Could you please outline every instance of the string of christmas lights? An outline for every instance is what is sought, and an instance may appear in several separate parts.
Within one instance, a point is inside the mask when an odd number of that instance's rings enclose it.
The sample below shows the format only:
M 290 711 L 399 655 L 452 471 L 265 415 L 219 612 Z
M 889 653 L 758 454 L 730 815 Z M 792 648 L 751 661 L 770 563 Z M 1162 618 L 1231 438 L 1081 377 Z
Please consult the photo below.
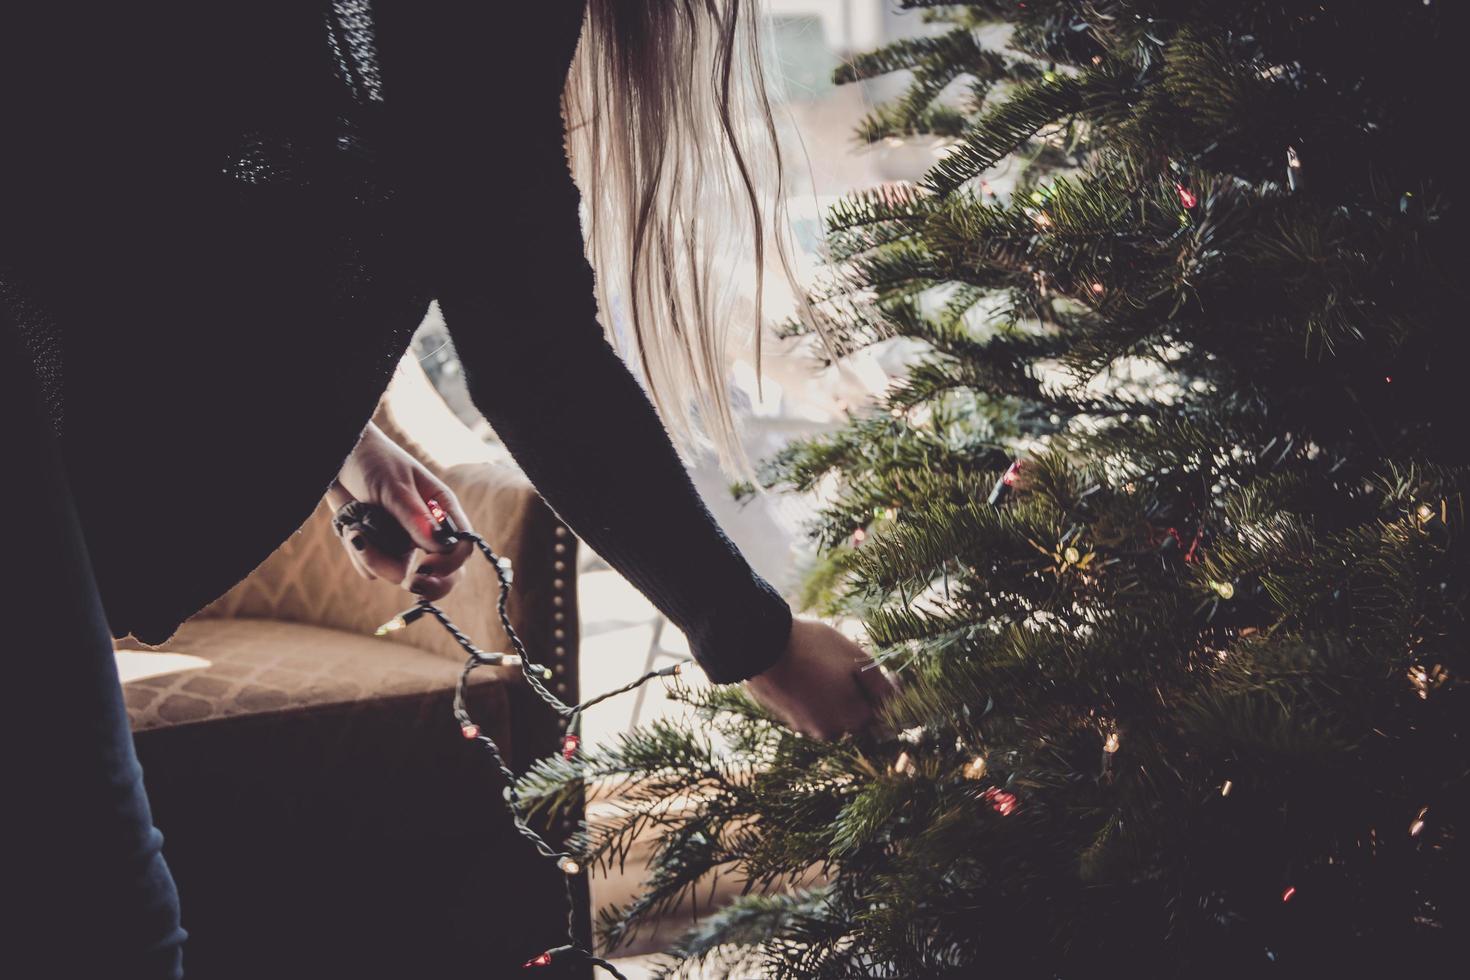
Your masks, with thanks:
M 622 980 L 628 979 L 613 965 L 576 941 L 573 879 L 584 871 L 583 864 L 573 852 L 558 850 L 531 827 L 521 815 L 514 785 L 515 776 L 494 740 L 476 723 L 468 711 L 466 695 L 470 676 L 476 669 L 487 666 L 516 666 L 537 696 L 567 722 L 561 753 L 566 760 L 574 759 L 580 743 L 579 724 L 583 711 L 616 695 L 633 691 L 652 679 L 679 675 L 689 659 L 647 673 L 625 685 L 569 706 L 544 684 L 554 675 L 550 667 L 534 662 L 508 616 L 507 605 L 514 574 L 510 559 L 498 555 L 480 535 L 456 528 L 436 500 L 427 503 L 441 530 L 436 536 L 447 543 L 469 540 L 494 568 L 498 579 L 497 615 L 515 653 L 484 652 L 432 602 L 425 598 L 376 629 L 377 636 L 403 629 L 427 615 L 438 621 L 468 655 L 454 692 L 452 711 L 465 739 L 482 744 L 506 782 L 504 797 L 516 831 L 531 844 L 539 855 L 553 862 L 564 877 L 567 905 L 567 943 L 543 951 L 523 964 L 523 968 L 545 967 L 570 958 L 587 962 Z

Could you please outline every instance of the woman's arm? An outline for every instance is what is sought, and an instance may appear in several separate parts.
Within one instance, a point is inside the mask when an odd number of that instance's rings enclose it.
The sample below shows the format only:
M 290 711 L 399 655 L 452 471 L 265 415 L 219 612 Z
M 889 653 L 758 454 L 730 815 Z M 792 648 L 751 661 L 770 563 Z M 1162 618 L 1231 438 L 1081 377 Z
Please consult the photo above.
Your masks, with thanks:
M 478 247 L 447 259 L 438 298 L 465 367 L 471 397 L 548 504 L 595 551 L 636 586 L 689 637 L 692 652 L 715 682 L 731 682 L 751 677 L 771 667 L 785 652 L 793 623 L 790 608 L 774 588 L 754 572 L 703 503 L 645 392 L 607 341 L 597 320 L 592 271 L 584 256 L 578 213 L 579 196 L 563 160 L 547 153 L 544 168 L 527 178 L 535 184 L 506 189 L 494 225 L 483 230 L 501 240 L 495 248 Z M 465 261 L 477 256 L 485 265 Z
M 549 505 L 587 543 L 653 601 L 688 637 L 694 654 L 714 682 L 746 680 L 749 693 L 788 727 L 824 739 L 867 726 L 894 685 L 857 644 L 822 622 L 792 619 L 788 605 L 770 585 L 753 571 L 702 502 L 650 401 L 603 334 L 596 317 L 592 271 L 584 258 L 576 187 L 559 155 L 503 197 L 495 222 L 484 227 L 501 244 L 476 250 L 462 237 L 452 253 L 440 253 L 444 274 L 438 296 L 461 357 L 472 398 Z
M 824 737 L 863 727 L 893 688 L 858 645 L 822 623 L 796 620 L 779 594 L 753 571 L 704 506 L 644 391 L 606 340 L 597 319 L 593 274 L 584 256 L 577 188 L 568 170 L 558 98 L 582 10 L 576 0 L 514 6 L 385 3 L 377 12 L 401 17 L 381 38 L 386 89 L 412 185 L 412 207 L 425 221 L 424 256 L 466 372 L 471 396 L 548 504 L 582 539 L 651 599 L 687 636 L 696 657 L 717 683 L 751 678 L 747 690 L 791 728 Z M 524 32 L 498 22 L 504 10 L 529 18 Z M 497 44 L 488 52 L 489 38 L 521 38 L 525 44 Z M 465 9 L 498 20 L 477 27 Z
M 713 679 L 726 683 L 755 675 L 782 657 L 791 629 L 791 611 L 776 590 L 755 574 L 704 506 L 647 397 L 605 338 L 597 319 L 592 272 L 583 253 L 577 188 L 568 172 L 559 97 L 583 12 L 579 0 L 512 5 L 451 4 L 441 0 L 391 0 L 375 5 L 385 101 L 397 162 L 408 179 L 405 206 L 422 227 L 422 257 L 464 366 L 470 395 L 546 502 L 586 543 L 635 585 L 689 637 L 692 651 Z

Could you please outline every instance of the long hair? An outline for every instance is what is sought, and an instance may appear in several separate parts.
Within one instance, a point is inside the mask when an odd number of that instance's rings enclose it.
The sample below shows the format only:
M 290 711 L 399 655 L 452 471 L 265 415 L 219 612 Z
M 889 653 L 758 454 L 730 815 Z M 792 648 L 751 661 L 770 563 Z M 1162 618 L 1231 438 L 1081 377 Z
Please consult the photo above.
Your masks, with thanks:
M 626 358 L 636 354 L 651 395 L 672 435 L 685 449 L 713 445 L 727 471 L 750 474 L 729 397 L 727 374 L 736 341 L 752 343 L 759 379 L 765 276 L 770 259 L 791 285 L 801 312 L 811 311 L 792 267 L 784 205 L 784 168 L 762 63 L 762 19 L 759 0 L 589 0 L 584 28 L 564 93 L 570 163 L 588 208 L 585 230 L 589 259 L 597 274 L 599 305 L 612 342 Z M 735 304 L 737 279 L 730 267 L 749 258 L 755 271 L 753 305 Z M 613 330 L 615 293 L 631 336 Z

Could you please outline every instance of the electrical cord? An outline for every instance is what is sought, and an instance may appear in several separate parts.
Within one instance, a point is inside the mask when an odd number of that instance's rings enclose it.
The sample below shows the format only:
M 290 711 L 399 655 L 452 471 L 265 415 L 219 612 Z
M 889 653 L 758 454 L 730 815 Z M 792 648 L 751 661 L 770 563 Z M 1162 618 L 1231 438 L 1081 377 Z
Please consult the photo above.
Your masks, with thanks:
M 402 629 L 427 615 L 437 620 L 467 654 L 453 697 L 453 713 L 465 738 L 483 745 L 506 782 L 504 797 L 516 831 L 534 847 L 539 856 L 554 862 L 564 877 L 567 902 L 567 943 L 544 951 L 522 965 L 537 968 L 572 959 L 583 960 L 621 980 L 628 980 L 615 966 L 576 941 L 573 879 L 585 870 L 575 854 L 555 848 L 523 819 L 514 785 L 516 777 L 493 739 L 475 722 L 468 709 L 466 695 L 470 677 L 477 668 L 489 666 L 518 666 L 525 681 L 541 700 L 567 722 L 562 756 L 573 759 L 580 744 L 579 722 L 584 710 L 615 696 L 633 691 L 654 678 L 678 675 L 690 659 L 651 671 L 623 686 L 569 706 L 545 685 L 552 675 L 551 668 L 535 662 L 509 619 L 507 604 L 513 579 L 511 560 L 497 554 L 479 534 L 457 528 L 437 501 L 429 500 L 430 515 L 437 521 L 436 539 L 448 544 L 469 540 L 495 570 L 498 582 L 497 615 L 515 654 L 483 651 L 432 602 L 424 598 L 377 629 L 378 636 Z M 379 506 L 353 501 L 339 510 L 333 521 L 339 532 L 358 531 L 375 543 L 381 538 L 393 548 L 406 536 L 396 521 Z

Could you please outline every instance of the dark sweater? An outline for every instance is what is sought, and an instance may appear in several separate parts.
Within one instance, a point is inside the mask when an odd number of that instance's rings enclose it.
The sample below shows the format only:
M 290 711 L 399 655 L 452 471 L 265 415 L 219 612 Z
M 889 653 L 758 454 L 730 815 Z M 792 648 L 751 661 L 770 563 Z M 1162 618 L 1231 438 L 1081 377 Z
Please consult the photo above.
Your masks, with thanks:
M 715 681 L 734 681 L 764 670 L 784 651 L 792 616 L 784 600 L 751 569 L 706 510 L 644 392 L 602 334 L 581 237 L 578 190 L 567 170 L 559 97 L 582 22 L 583 0 L 504 4 L 437 0 L 253 0 L 122 4 L 95 2 L 0 14 L 0 87 L 5 145 L 0 151 L 0 316 L 13 321 L 32 353 L 59 435 L 112 632 L 160 644 L 187 617 L 241 579 L 310 515 L 361 433 L 430 299 L 438 298 L 465 366 L 471 396 L 545 500 L 573 530 L 688 634 L 695 655 Z

